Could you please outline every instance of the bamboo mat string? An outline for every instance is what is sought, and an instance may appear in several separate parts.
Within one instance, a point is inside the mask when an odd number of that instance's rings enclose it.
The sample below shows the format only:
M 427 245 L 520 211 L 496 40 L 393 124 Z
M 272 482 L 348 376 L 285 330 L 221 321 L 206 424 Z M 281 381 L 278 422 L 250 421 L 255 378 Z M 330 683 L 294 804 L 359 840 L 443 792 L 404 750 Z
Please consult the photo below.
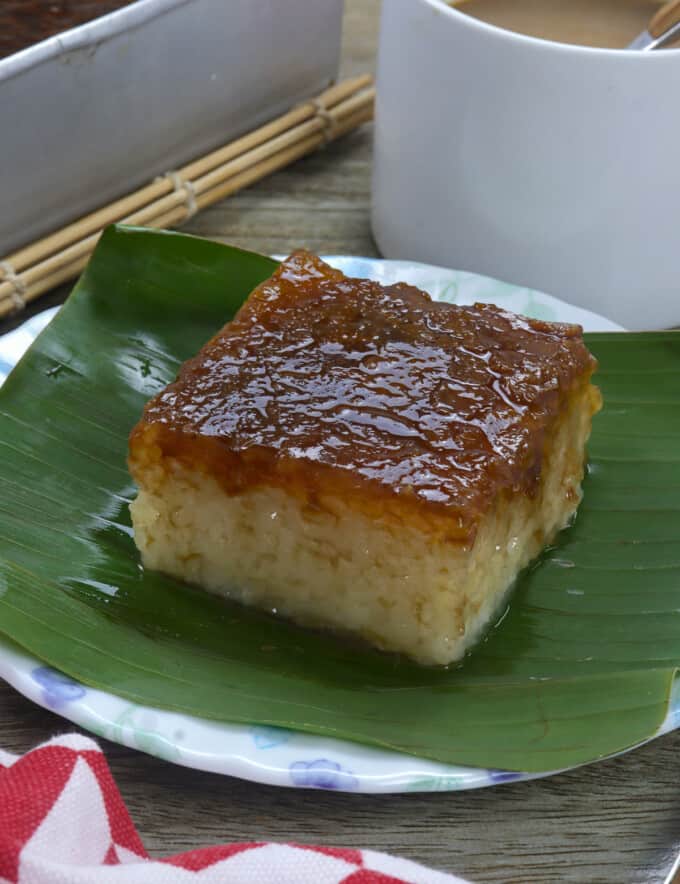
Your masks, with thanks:
M 335 137 L 336 127 L 336 121 L 321 99 L 310 99 L 306 104 L 311 105 L 314 109 L 314 117 L 320 120 L 323 126 L 322 133 L 324 139 L 324 143 L 327 144 Z
M 16 312 L 25 308 L 26 304 L 25 296 L 26 292 L 25 284 L 21 278 L 15 271 L 12 265 L 9 261 L 4 260 L 0 262 L 0 269 L 3 273 L 3 277 L 12 287 L 10 297 L 13 302 Z
M 160 177 L 169 179 L 174 187 L 174 192 L 182 196 L 185 204 L 186 210 L 185 220 L 188 220 L 196 214 L 198 210 L 196 199 L 196 192 L 193 182 L 189 180 L 185 180 L 180 171 L 171 171 L 166 173 Z

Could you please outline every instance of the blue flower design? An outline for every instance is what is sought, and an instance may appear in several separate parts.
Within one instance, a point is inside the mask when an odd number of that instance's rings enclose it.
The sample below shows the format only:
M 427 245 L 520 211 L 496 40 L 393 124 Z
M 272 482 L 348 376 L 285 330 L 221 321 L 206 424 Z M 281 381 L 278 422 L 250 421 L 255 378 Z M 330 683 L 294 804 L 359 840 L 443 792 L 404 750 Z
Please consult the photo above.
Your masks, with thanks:
M 285 744 L 291 739 L 293 732 L 289 729 L 273 726 L 263 726 L 253 726 L 250 731 L 254 743 L 257 749 L 264 750 L 273 748 Z
M 4 359 L 0 358 L 0 383 L 2 382 L 12 369 L 13 365 Z
M 50 707 L 57 709 L 84 696 L 86 692 L 84 686 L 50 667 L 44 666 L 35 669 L 30 673 L 33 680 L 42 686 L 43 690 L 42 694 L 45 701 Z
M 344 768 L 339 764 L 330 760 L 321 758 L 311 761 L 299 761 L 291 764 L 289 769 L 292 781 L 295 786 L 315 788 L 330 790 L 350 790 L 357 789 L 359 785 L 358 781 L 351 771 Z
M 495 769 L 489 769 L 488 772 L 490 778 L 493 783 L 498 783 L 511 782 L 522 778 L 525 774 L 505 770 Z

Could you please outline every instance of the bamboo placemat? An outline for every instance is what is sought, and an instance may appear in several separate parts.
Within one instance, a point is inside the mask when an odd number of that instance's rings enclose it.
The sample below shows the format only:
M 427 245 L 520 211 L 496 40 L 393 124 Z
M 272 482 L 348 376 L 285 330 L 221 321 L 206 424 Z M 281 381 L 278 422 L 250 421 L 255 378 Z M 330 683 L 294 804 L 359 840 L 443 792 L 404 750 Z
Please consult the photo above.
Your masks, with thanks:
M 110 224 L 118 222 L 151 227 L 176 227 L 201 210 L 276 171 L 372 119 L 375 91 L 369 74 L 343 81 L 248 134 L 156 179 L 151 183 L 0 259 L 0 318 L 24 308 L 28 303 L 57 285 L 77 276 L 86 264 L 103 230 Z

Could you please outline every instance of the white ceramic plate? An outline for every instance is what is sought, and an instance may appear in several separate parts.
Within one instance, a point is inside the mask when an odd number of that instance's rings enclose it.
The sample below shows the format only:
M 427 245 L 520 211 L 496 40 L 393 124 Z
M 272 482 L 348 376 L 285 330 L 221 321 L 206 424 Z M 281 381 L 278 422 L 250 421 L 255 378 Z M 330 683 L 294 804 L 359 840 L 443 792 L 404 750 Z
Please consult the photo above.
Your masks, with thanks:
M 513 780 L 533 778 L 527 774 L 446 765 L 393 752 L 277 728 L 220 723 L 133 704 L 117 696 L 86 687 L 48 667 L 8 642 L 0 642 L 0 676 L 31 700 L 105 738 L 185 766 L 275 785 L 373 793 L 389 792 L 456 790 L 488 786 Z M 533 317 L 555 321 L 580 323 L 587 331 L 622 331 L 621 327 L 600 316 L 544 294 L 476 275 L 411 262 L 332 256 L 327 260 L 350 276 L 369 277 L 386 284 L 404 280 L 426 290 L 436 299 L 464 304 L 486 301 Z M 0 383 L 55 312 L 55 308 L 32 318 L 18 329 L 0 339 Z M 680 725 L 680 698 L 675 699 L 660 734 Z

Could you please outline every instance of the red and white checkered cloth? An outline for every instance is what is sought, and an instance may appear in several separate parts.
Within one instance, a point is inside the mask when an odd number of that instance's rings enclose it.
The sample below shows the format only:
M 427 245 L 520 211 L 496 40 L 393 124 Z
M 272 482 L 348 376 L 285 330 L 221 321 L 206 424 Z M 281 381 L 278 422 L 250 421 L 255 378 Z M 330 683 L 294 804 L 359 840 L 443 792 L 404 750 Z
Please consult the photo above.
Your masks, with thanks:
M 240 843 L 199 849 L 158 861 L 150 860 L 119 793 L 103 755 L 96 743 L 78 734 L 60 736 L 19 757 L 0 750 L 0 882 L 16 884 L 216 884 L 456 884 L 466 884 L 461 879 L 429 869 L 406 860 L 371 851 L 270 843 Z

